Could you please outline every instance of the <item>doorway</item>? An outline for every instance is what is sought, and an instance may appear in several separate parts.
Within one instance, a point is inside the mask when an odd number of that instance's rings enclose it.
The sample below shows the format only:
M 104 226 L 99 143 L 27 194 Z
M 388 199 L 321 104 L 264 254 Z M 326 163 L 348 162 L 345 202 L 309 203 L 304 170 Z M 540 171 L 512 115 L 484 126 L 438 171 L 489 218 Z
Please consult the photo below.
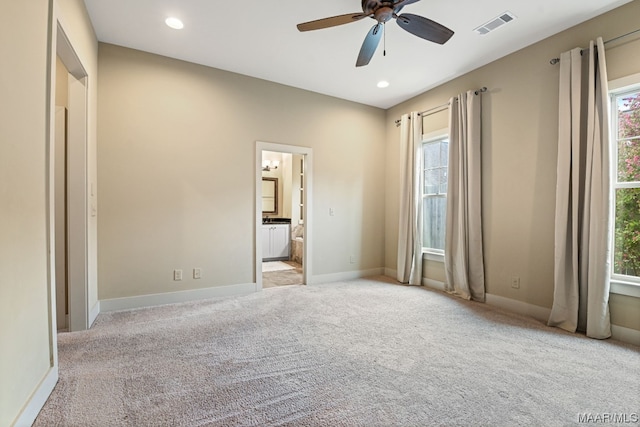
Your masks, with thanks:
M 55 115 L 52 125 L 52 140 L 50 146 L 50 215 L 52 263 L 51 267 L 55 273 L 55 285 L 56 305 L 54 309 L 57 331 L 76 331 L 89 329 L 90 319 L 88 295 L 88 243 L 87 138 L 87 74 L 64 32 L 58 23 L 56 34 L 56 50 L 55 79 L 52 83 L 56 93 L 52 100 L 55 105 Z
M 262 142 L 256 142 L 256 176 L 255 279 L 258 290 L 275 286 L 295 284 L 308 284 L 311 276 L 311 220 L 310 216 L 312 201 L 312 148 Z

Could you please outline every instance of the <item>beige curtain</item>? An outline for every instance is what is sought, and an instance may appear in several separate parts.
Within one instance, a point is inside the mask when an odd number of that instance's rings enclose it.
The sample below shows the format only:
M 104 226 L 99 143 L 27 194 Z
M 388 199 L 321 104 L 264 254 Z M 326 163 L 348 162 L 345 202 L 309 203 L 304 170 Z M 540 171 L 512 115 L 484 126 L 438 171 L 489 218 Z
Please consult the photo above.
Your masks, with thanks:
M 463 298 L 484 301 L 485 296 L 482 226 L 481 188 L 481 96 L 473 91 L 469 91 L 450 100 L 449 131 L 449 159 L 445 250 L 446 290 Z
M 611 336 L 610 316 L 608 307 L 610 266 L 610 205 L 611 197 L 610 182 L 609 123 L 608 92 L 603 39 L 597 38 L 597 45 L 591 41 L 588 53 L 577 48 L 562 54 L 560 64 L 559 127 L 555 227 L 554 301 L 548 324 L 573 332 L 577 330 L 584 331 L 590 337 L 602 339 Z
M 423 177 L 422 161 L 422 119 L 417 112 L 401 116 L 400 167 L 401 173 L 400 182 L 399 230 L 398 237 L 397 280 L 402 283 L 408 283 L 414 285 L 422 285 L 422 186 Z

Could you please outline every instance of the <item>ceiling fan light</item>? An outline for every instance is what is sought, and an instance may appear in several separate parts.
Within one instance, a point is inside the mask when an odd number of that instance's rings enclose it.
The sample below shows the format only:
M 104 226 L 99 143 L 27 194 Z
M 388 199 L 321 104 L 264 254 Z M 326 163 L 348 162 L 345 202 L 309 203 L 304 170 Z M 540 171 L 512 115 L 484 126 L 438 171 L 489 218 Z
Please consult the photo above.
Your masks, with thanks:
M 174 17 L 170 17 L 165 20 L 166 25 L 174 29 L 182 29 L 184 26 L 183 22 L 179 19 Z

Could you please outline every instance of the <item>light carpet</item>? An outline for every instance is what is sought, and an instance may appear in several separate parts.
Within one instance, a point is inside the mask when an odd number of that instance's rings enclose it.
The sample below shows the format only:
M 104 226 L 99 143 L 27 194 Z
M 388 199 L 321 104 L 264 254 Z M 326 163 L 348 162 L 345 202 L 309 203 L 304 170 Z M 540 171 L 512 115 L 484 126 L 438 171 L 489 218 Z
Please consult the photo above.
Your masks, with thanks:
M 263 262 L 262 265 L 262 272 L 271 272 L 284 271 L 288 270 L 295 269 L 295 267 L 284 262 L 280 261 L 269 261 L 267 262 Z
M 287 286 L 244 296 L 101 314 L 92 330 L 58 335 L 60 381 L 36 421 L 35 426 L 417 426 L 440 425 L 483 426 L 561 426 L 578 424 L 587 415 L 613 414 L 631 420 L 640 412 L 640 349 L 611 340 L 598 341 L 550 328 L 532 319 L 504 312 L 483 304 L 460 300 L 436 291 L 393 284 L 387 279 L 379 278 L 310 286 Z

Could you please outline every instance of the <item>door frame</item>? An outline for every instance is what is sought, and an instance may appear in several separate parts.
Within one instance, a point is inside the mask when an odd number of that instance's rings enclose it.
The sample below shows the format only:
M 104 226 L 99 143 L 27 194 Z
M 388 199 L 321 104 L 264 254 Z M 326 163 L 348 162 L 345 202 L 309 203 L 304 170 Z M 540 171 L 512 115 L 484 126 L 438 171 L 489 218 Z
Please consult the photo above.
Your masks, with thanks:
M 68 98 L 67 175 L 67 229 L 68 249 L 67 254 L 68 276 L 68 307 L 69 311 L 68 326 L 69 332 L 89 329 L 90 312 L 88 296 L 88 195 L 87 191 L 88 169 L 88 75 L 64 29 L 54 5 L 51 64 L 50 102 L 52 115 L 55 116 L 56 56 L 58 56 L 67 69 L 69 83 Z M 56 319 L 55 244 L 56 240 L 55 227 L 55 159 L 54 155 L 55 145 L 55 118 L 52 116 L 48 151 L 48 192 L 50 240 L 49 245 L 50 254 L 49 273 L 52 298 L 51 319 L 51 343 L 57 360 L 57 323 Z
M 312 271 L 312 249 L 313 235 L 312 231 L 313 195 L 313 148 L 306 147 L 257 141 L 255 155 L 255 217 L 254 240 L 255 255 L 254 264 L 254 277 L 257 291 L 262 290 L 262 194 L 262 156 L 265 151 L 302 155 L 304 159 L 305 173 L 305 179 L 303 197 L 304 232 L 303 247 L 303 285 L 311 285 Z

